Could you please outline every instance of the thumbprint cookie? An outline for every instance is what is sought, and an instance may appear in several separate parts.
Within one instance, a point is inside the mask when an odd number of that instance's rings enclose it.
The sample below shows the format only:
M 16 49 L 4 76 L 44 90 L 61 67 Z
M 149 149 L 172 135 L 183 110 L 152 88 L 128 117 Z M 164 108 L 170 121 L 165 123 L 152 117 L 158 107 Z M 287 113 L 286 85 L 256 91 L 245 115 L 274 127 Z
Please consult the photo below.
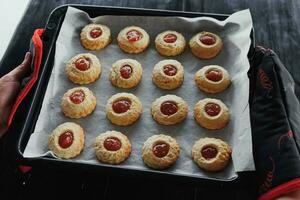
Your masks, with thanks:
M 230 118 L 229 111 L 226 105 L 221 101 L 217 99 L 206 98 L 201 100 L 195 105 L 194 110 L 194 117 L 198 123 L 198 124 L 207 129 L 211 129 L 213 130 L 220 129 L 226 126 L 229 121 Z
M 79 155 L 83 149 L 84 147 L 85 137 L 83 128 L 79 125 L 75 123 L 71 122 L 67 122 L 60 125 L 53 130 L 48 139 L 48 147 L 57 157 L 67 159 L 75 157 Z
M 85 54 L 79 54 L 74 57 L 69 61 L 67 62 L 65 71 L 69 79 L 70 80 L 75 83 L 80 84 L 88 84 L 93 82 L 98 79 L 101 74 L 101 66 L 100 62 L 96 56 L 92 54 L 88 53 L 83 53 Z
M 129 26 L 120 31 L 117 38 L 119 47 L 125 52 L 135 54 L 143 52 L 148 46 L 150 42 L 149 36 L 147 32 L 143 29 L 137 26 Z
M 181 122 L 187 117 L 188 111 L 188 106 L 187 104 L 182 98 L 175 95 L 166 95 L 158 98 L 152 103 L 151 112 L 153 119 L 159 123 L 159 124 L 166 125 L 171 125 L 176 124 Z
M 216 65 L 210 65 L 204 67 L 196 72 L 194 79 L 198 88 L 205 92 L 210 93 L 218 93 L 223 91 L 227 89 L 229 86 L 231 82 L 229 73 L 223 67 Z
M 92 91 L 85 87 L 76 87 L 69 90 L 63 95 L 61 103 L 61 109 L 65 116 L 72 118 L 81 118 L 86 116 L 92 113 L 96 107 L 96 98 L 93 93 Z
M 141 65 L 138 61 L 131 59 L 121 59 L 114 63 L 112 66 L 109 77 L 110 80 L 113 85 L 122 88 L 132 88 L 139 84 L 140 81 L 142 77 L 143 70 Z
M 126 160 L 129 156 L 131 152 L 131 144 L 129 140 L 126 135 L 122 134 L 121 132 L 113 131 L 108 131 L 104 133 L 103 133 L 96 137 L 94 141 L 93 146 L 94 147 L 97 159 L 101 162 L 111 164 L 118 164 Z
M 145 164 L 150 167 L 156 169 L 165 169 L 169 167 L 175 163 L 179 156 L 180 152 L 180 147 L 178 143 L 177 143 L 175 139 L 167 135 L 159 134 L 161 135 L 154 135 L 148 138 L 144 144 L 142 148 L 142 158 Z
M 197 141 L 196 141 L 192 149 L 192 157 L 195 163 L 201 168 L 207 171 L 219 171 L 225 168 L 228 164 L 231 157 L 232 150 L 228 144 L 220 139 L 212 138 L 201 138 Z
M 175 31 L 172 31 L 168 30 L 157 35 L 156 39 L 155 40 L 155 45 L 157 50 L 161 55 L 168 56 L 175 56 L 180 54 L 184 51 L 186 44 L 185 37 L 184 39 L 183 35 Z
M 213 33 L 204 31 L 197 34 L 193 37 L 192 38 L 189 43 L 192 53 L 196 56 L 201 59 L 210 59 L 218 55 L 222 48 L 223 44 L 221 38 L 217 35 Z
M 153 71 L 152 75 L 152 79 L 155 85 L 162 89 L 166 89 L 168 90 L 175 89 L 181 86 L 183 82 L 184 78 L 184 69 L 180 62 L 179 62 L 175 60 L 168 59 L 159 62 L 155 65 Z
M 139 119 L 143 111 L 142 104 L 139 99 L 135 95 L 128 93 L 120 93 L 113 95 L 108 101 L 106 107 L 106 113 L 107 117 L 111 122 L 111 123 L 122 126 L 126 126 L 132 124 Z
M 81 32 L 80 37 L 81 42 L 82 46 L 89 50 L 99 50 L 104 48 L 112 41 L 111 37 L 111 33 L 110 29 L 106 26 L 101 24 L 89 24 L 84 27 Z

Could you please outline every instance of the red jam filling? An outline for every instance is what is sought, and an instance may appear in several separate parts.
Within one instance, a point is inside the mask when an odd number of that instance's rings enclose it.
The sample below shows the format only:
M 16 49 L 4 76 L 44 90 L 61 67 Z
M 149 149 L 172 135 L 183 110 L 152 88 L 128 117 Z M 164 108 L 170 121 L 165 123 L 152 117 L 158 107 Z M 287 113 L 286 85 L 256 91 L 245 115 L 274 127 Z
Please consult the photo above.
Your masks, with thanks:
M 209 147 L 206 147 L 201 150 L 201 154 L 204 158 L 208 160 L 216 157 L 218 153 L 217 149 L 213 147 L 207 146 Z
M 125 65 L 121 67 L 120 70 L 120 71 L 122 78 L 127 79 L 129 79 L 130 78 L 132 73 L 132 69 L 130 65 Z
M 102 30 L 100 28 L 96 28 L 90 31 L 90 36 L 93 38 L 97 38 L 101 36 L 102 34 Z
M 120 114 L 120 113 L 124 113 L 128 111 L 129 110 L 131 105 L 131 101 L 127 99 L 122 99 L 120 100 L 119 100 L 113 103 L 112 107 L 114 112 Z
M 176 75 L 177 71 L 177 68 L 175 66 L 171 65 L 166 65 L 163 67 L 163 71 L 166 75 L 171 76 L 172 76 Z
M 216 38 L 214 36 L 210 35 L 204 35 L 200 37 L 200 40 L 203 44 L 208 45 L 212 45 L 216 43 Z
M 127 31 L 126 36 L 128 41 L 130 42 L 134 42 L 139 40 L 143 37 L 142 33 L 136 30 L 132 30 L 128 32 Z
M 221 109 L 219 105 L 214 103 L 207 103 L 205 106 L 205 111 L 208 115 L 212 116 L 216 116 L 220 113 Z
M 168 146 L 170 145 L 164 142 L 159 142 L 154 145 L 152 150 L 155 156 L 157 156 L 159 158 L 165 157 L 168 154 L 170 146 Z
M 168 34 L 164 36 L 163 39 L 166 43 L 173 43 L 177 40 L 177 36 L 173 34 Z
M 75 61 L 75 66 L 78 70 L 83 71 L 85 71 L 89 69 L 90 67 L 90 61 L 88 59 L 84 58 L 80 58 Z
M 73 141 L 73 133 L 71 131 L 67 131 L 63 133 L 59 136 L 59 138 L 58 142 L 60 147 L 65 149 L 66 148 L 70 147 L 72 145 Z
M 212 81 L 217 82 L 221 80 L 222 80 L 222 72 L 221 72 L 217 70 L 211 70 L 206 73 L 206 78 Z
M 120 149 L 122 145 L 120 140 L 118 138 L 114 137 L 110 137 L 106 139 L 105 139 L 104 143 L 104 147 L 109 151 L 116 151 Z
M 160 108 L 161 112 L 165 115 L 171 115 L 175 114 L 178 110 L 177 104 L 175 102 L 169 101 L 164 102 L 162 103 Z
M 71 101 L 75 104 L 79 104 L 84 101 L 85 97 L 85 95 L 83 91 L 79 90 L 78 90 L 76 91 L 75 91 L 71 94 L 69 98 L 70 98 Z

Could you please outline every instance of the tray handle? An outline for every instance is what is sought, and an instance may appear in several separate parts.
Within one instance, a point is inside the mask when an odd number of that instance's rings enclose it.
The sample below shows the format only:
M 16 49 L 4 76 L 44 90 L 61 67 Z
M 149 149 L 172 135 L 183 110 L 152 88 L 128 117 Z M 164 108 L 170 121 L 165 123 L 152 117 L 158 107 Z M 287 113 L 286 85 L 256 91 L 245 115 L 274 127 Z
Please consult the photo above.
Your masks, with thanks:
M 40 67 L 42 59 L 43 51 L 43 43 L 41 38 L 45 30 L 43 29 L 36 29 L 34 32 L 32 39 L 33 49 L 33 73 L 29 81 L 28 82 L 19 94 L 13 106 L 7 122 L 7 127 L 11 127 L 10 126 L 13 120 L 15 114 L 19 106 L 24 99 L 30 91 L 33 86 L 37 80 L 39 75 Z

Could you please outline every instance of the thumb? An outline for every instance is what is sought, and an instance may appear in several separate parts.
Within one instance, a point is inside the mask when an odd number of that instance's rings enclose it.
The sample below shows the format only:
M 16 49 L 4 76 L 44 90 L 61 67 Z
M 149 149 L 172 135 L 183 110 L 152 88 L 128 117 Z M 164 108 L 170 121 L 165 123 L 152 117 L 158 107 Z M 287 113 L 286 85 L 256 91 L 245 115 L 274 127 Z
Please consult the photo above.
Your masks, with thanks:
M 28 70 L 30 67 L 32 56 L 30 52 L 27 52 L 22 63 L 17 67 L 6 75 L 12 78 L 16 81 L 20 81 L 26 74 Z

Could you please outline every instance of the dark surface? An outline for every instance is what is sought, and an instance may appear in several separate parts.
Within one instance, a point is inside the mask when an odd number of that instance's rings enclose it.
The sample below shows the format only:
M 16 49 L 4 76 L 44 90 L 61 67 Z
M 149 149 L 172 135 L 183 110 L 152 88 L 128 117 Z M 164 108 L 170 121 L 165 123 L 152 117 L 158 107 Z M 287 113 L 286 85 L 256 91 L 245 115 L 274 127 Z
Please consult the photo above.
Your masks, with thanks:
M 300 42 L 300 2 L 296 0 L 274 1 L 270 0 L 264 1 L 227 0 L 226 2 L 208 0 L 202 1 L 198 0 L 192 1 L 166 1 L 158 0 L 154 1 L 148 0 L 140 1 L 134 0 L 120 1 L 122 0 L 100 1 L 65 1 L 53 0 L 46 1 L 32 0 L 0 64 L 0 77 L 18 65 L 26 51 L 34 29 L 39 28 L 44 26 L 51 11 L 58 6 L 67 3 L 80 3 L 100 5 L 120 6 L 163 9 L 220 13 L 230 14 L 239 10 L 250 8 L 254 23 L 256 43 L 272 49 L 278 54 L 284 64 L 292 75 L 296 83 L 296 92 L 298 99 L 300 96 L 299 84 L 300 82 L 300 70 L 298 66 L 300 54 L 298 45 Z M 180 182 L 139 177 L 114 177 L 103 174 L 98 175 L 85 173 L 81 174 L 71 172 L 60 169 L 49 169 L 46 167 L 35 169 L 30 173 L 22 176 L 15 168 L 16 163 L 14 157 L 10 156 L 9 162 L 0 158 L 1 173 L 0 178 L 0 193 L 5 196 L 9 195 L 18 199 L 27 199 L 37 197 L 41 194 L 48 199 L 57 197 L 61 197 L 71 192 L 72 196 L 93 199 L 115 199 L 121 196 L 125 198 L 137 199 L 143 197 L 147 198 L 168 199 L 221 199 L 255 199 L 255 191 L 247 185 L 242 185 L 237 189 L 229 188 L 225 188 L 221 184 L 219 187 L 201 186 L 197 186 Z M 15 133 L 5 137 L 1 142 L 6 144 L 6 146 L 0 144 L 5 149 L 5 153 L 14 147 L 10 145 L 10 140 L 13 140 L 17 131 Z M 61 196 L 57 196 L 60 191 L 69 191 Z M 56 192 L 50 192 L 52 188 Z

